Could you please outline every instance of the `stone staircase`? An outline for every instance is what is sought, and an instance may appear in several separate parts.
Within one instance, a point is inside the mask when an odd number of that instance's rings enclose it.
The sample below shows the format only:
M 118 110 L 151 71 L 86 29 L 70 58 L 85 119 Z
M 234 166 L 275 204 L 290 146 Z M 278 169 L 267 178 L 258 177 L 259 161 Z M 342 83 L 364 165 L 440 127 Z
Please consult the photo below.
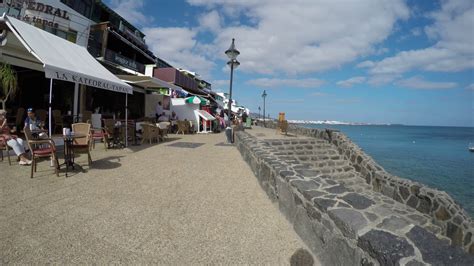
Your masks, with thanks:
M 341 206 L 360 210 L 369 222 L 373 226 L 398 233 L 402 226 L 415 225 L 421 226 L 431 232 L 444 241 L 450 242 L 449 238 L 441 234 L 442 230 L 438 225 L 430 222 L 431 217 L 396 201 L 378 192 L 374 192 L 372 186 L 368 185 L 360 174 L 352 165 L 350 161 L 344 159 L 333 145 L 323 140 L 299 139 L 290 141 L 282 140 L 263 140 L 268 148 L 267 151 L 274 154 L 278 159 L 289 163 L 297 174 L 316 182 L 321 185 L 313 190 L 324 194 L 310 199 L 321 204 L 326 210 L 331 206 Z M 393 219 L 391 223 L 384 220 L 389 218 Z M 299 182 L 300 186 L 305 182 Z
M 260 140 L 240 131 L 237 135 L 237 146 L 259 180 L 262 187 L 273 201 L 277 202 L 281 211 L 293 225 L 297 232 L 324 264 L 358 264 L 389 264 L 416 265 L 420 264 L 457 265 L 474 264 L 474 258 L 458 247 L 452 246 L 452 240 L 445 235 L 442 227 L 429 215 L 374 190 L 354 164 L 343 156 L 335 145 L 323 139 L 311 138 L 285 139 L 270 139 Z

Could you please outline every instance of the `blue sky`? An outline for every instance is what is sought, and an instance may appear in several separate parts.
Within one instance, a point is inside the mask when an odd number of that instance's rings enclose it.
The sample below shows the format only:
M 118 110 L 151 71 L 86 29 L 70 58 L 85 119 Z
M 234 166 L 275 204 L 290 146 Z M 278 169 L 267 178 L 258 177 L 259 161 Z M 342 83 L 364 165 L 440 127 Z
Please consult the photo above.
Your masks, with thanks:
M 242 65 L 236 70 L 233 91 L 235 99 L 255 112 L 264 104 L 261 97 L 263 90 L 267 91 L 267 113 L 274 117 L 280 112 L 285 112 L 289 119 L 324 120 L 376 123 L 399 123 L 416 125 L 474 126 L 474 0 L 443 1 L 362 0 L 358 1 L 276 0 L 190 0 L 184 1 L 160 0 L 109 0 L 108 4 L 116 11 L 143 31 L 150 49 L 158 56 L 166 60 L 176 67 L 181 67 L 198 73 L 212 84 L 214 90 L 227 92 L 229 87 L 229 73 L 224 52 L 229 46 L 232 38 L 236 38 L 236 47 L 241 53 L 238 59 Z

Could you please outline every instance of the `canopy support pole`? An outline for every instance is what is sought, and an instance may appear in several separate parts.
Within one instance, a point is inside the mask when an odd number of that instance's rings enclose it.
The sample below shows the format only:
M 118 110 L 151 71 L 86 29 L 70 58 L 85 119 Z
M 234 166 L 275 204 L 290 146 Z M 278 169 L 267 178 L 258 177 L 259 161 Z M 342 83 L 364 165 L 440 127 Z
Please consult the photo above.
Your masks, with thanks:
M 73 117 L 75 117 L 76 118 L 78 122 L 80 122 L 78 118 L 79 100 L 79 84 L 77 83 L 75 83 L 74 90 L 73 108 Z
M 48 109 L 49 117 L 49 124 L 48 122 L 49 130 L 49 136 L 51 139 L 52 133 L 52 93 L 53 79 L 50 79 L 50 83 L 49 100 L 49 111 Z
M 125 98 L 125 147 L 128 147 L 128 93 L 126 93 Z

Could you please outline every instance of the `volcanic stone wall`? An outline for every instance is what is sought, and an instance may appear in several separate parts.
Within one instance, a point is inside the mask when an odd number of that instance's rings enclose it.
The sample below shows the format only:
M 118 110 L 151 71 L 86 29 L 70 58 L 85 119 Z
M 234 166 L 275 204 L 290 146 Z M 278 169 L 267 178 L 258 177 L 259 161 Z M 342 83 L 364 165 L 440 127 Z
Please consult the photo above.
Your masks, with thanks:
M 431 188 L 425 185 L 406 179 L 395 176 L 387 172 L 360 148 L 345 135 L 339 131 L 326 129 L 310 129 L 291 124 L 288 131 L 294 134 L 327 140 L 336 147 L 338 152 L 344 159 L 348 161 L 361 176 L 367 184 L 371 185 L 373 190 L 415 209 L 424 214 L 428 215 L 432 218 L 432 222 L 438 226 L 441 230 L 440 234 L 448 237 L 453 245 L 460 246 L 467 252 L 474 254 L 474 222 L 462 207 L 449 196 L 446 192 Z M 270 128 L 275 128 L 277 124 L 273 122 L 266 122 L 266 126 Z
M 455 245 L 453 241 L 442 234 L 442 229 L 429 214 L 421 212 L 380 192 L 373 189 L 371 184 L 364 182 L 365 178 L 357 171 L 352 162 L 340 153 L 337 146 L 328 141 L 332 132 L 318 131 L 318 138 L 267 140 L 259 140 L 245 132 L 236 132 L 235 144 L 238 149 L 255 174 L 262 187 L 273 202 L 277 203 L 281 211 L 293 225 L 295 230 L 324 265 L 352 265 L 356 264 L 367 265 L 421 265 L 425 264 L 442 265 L 474 265 L 474 257 Z

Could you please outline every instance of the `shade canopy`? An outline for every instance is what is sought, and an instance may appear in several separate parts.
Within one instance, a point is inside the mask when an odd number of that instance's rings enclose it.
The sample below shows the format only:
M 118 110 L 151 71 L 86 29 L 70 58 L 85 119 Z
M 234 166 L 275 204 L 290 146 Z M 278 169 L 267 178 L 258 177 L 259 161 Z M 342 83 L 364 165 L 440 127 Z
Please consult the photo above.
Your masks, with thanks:
M 103 66 L 83 47 L 56 36 L 52 34 L 9 16 L 4 16 L 0 18 L 0 22 L 4 22 L 10 30 L 22 45 L 34 58 L 42 63 L 46 78 L 62 80 L 122 93 L 132 94 L 133 90 L 131 86 L 123 82 Z
M 180 87 L 162 80 L 154 77 L 146 76 L 124 75 L 117 75 L 118 78 L 130 84 L 136 85 L 140 87 L 147 88 L 167 88 L 179 91 L 183 91 L 184 90 Z

